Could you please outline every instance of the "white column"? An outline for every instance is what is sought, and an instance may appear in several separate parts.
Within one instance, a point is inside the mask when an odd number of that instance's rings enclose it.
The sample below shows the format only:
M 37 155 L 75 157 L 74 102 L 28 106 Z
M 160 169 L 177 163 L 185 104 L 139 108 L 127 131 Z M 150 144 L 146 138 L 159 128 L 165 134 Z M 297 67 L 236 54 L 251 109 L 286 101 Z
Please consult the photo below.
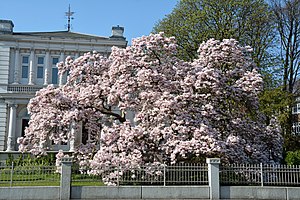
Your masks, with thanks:
M 63 85 L 63 74 L 59 74 L 59 86 Z M 61 52 L 60 58 L 60 62 L 64 62 L 64 52 Z
M 34 50 L 31 50 L 29 62 L 29 80 L 28 84 L 30 85 L 34 85 L 35 80 L 35 76 L 34 63 Z
M 20 52 L 18 48 L 15 51 L 15 59 L 14 74 L 14 79 L 13 84 L 19 84 L 20 80 Z
M 51 70 L 50 59 L 50 52 L 48 51 L 46 51 L 45 62 L 45 71 L 44 75 L 45 73 L 44 81 L 44 85 L 48 85 L 49 83 L 49 75 Z
M 15 149 L 15 136 L 16 120 L 16 111 L 17 105 L 15 104 L 9 104 L 10 109 L 9 126 L 8 130 L 7 145 L 7 150 L 5 151 L 14 151 Z
M 71 138 L 69 143 L 70 145 L 69 152 L 74 152 L 75 150 L 75 137 L 76 127 L 75 122 L 72 122 L 70 129 L 72 130 L 70 130 L 71 132 Z

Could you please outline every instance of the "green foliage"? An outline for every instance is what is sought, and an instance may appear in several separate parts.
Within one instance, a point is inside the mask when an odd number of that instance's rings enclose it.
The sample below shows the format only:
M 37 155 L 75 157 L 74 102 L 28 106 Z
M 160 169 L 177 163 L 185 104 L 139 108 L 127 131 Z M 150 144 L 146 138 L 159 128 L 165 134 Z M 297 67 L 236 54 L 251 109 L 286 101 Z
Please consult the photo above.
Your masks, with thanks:
M 290 111 L 291 106 L 293 103 L 293 95 L 288 92 L 284 91 L 283 91 L 281 87 L 277 87 L 279 88 L 264 90 L 260 96 L 260 109 L 266 116 L 266 120 L 268 121 L 273 117 L 271 116 L 276 116 L 279 121 L 281 126 L 287 133 L 290 128 L 291 110 Z
M 296 150 L 298 151 L 291 151 L 287 152 L 287 156 L 286 156 L 285 160 L 288 165 L 300 165 L 300 150 Z
M 272 80 L 269 75 L 273 73 L 274 66 L 276 65 L 275 60 L 276 56 L 273 55 L 276 53 L 271 51 L 274 45 L 276 30 L 272 12 L 268 4 L 263 0 L 181 0 L 178 3 L 172 12 L 154 26 L 153 33 L 165 32 L 166 36 L 175 36 L 178 44 L 178 57 L 188 61 L 195 59 L 197 56 L 198 45 L 212 37 L 219 40 L 233 38 L 237 40 L 243 46 L 247 45 L 253 47 L 252 58 L 263 76 L 264 81 L 267 85 L 271 85 Z
M 196 52 L 199 44 L 211 38 L 214 38 L 220 40 L 228 38 L 233 38 L 237 40 L 243 45 L 251 45 L 254 49 L 254 54 L 257 62 L 263 60 L 262 58 L 265 53 L 264 50 L 267 48 L 274 36 L 273 32 L 274 26 L 271 19 L 272 15 L 267 4 L 262 0 L 230 0 L 226 1 L 222 0 L 181 0 L 170 14 L 156 24 L 154 28 L 154 32 L 164 31 L 169 36 L 174 36 L 177 38 L 179 47 L 181 48 L 180 57 L 190 60 L 196 57 Z
M 55 161 L 56 159 L 54 154 L 48 154 L 47 156 L 39 157 L 33 157 L 32 155 L 28 154 L 23 154 L 19 155 L 16 159 L 12 154 L 8 154 L 8 158 L 6 161 L 6 165 L 9 166 L 11 166 L 13 162 L 14 164 L 14 166 L 50 166 L 55 164 Z
M 284 150 L 287 152 L 292 151 L 296 151 L 300 150 L 300 136 L 288 134 L 287 134 L 285 135 L 284 136 Z

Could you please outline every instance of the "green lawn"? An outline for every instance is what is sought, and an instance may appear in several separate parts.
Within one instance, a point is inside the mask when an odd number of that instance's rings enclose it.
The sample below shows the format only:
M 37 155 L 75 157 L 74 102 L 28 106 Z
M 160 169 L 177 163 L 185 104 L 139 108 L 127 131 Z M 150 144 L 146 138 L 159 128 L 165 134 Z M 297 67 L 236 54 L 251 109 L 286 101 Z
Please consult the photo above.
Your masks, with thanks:
M 26 173 L 20 173 L 14 172 L 13 176 L 12 177 L 12 186 L 58 186 L 60 185 L 60 174 L 56 173 L 52 173 L 42 174 L 42 172 Z M 105 186 L 104 183 L 100 181 L 99 177 L 86 175 L 78 174 L 72 174 L 72 181 L 71 185 L 74 186 Z M 10 182 L 11 178 L 10 170 L 0 170 L 0 187 L 7 187 L 11 186 Z
M 94 181 L 94 180 L 92 181 L 87 181 L 89 182 L 85 181 L 73 181 L 71 184 L 71 186 L 107 186 L 102 182 L 98 181 Z
M 24 182 L 13 182 L 12 186 L 60 186 L 60 182 L 58 181 L 54 182 L 54 181 L 28 181 Z M 89 181 L 75 181 L 77 182 L 72 182 L 71 186 L 105 186 L 105 184 L 101 182 Z M 10 182 L 8 181 L 6 182 L 0 182 L 0 187 L 10 187 Z
M 44 181 L 28 181 L 24 182 L 14 182 L 13 181 L 12 186 L 59 186 L 60 184 L 60 182 L 59 181 L 55 182 L 51 181 L 52 182 Z M 10 182 L 6 182 L 2 183 L 1 181 L 0 186 L 1 187 L 10 187 Z
M 99 176 L 83 174 L 72 174 L 72 181 L 71 185 L 74 186 L 105 186 L 105 184 L 100 180 Z

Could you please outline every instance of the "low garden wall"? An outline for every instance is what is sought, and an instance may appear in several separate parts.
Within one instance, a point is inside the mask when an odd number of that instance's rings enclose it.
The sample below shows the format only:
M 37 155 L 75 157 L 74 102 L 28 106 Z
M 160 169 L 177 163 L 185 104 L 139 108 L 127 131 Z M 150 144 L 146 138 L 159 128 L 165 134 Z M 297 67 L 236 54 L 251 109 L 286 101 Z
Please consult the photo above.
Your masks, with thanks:
M 118 186 L 103 187 L 81 186 L 75 186 L 77 187 L 72 187 L 71 192 L 71 199 L 209 199 L 209 186 Z
M 25 187 L 0 187 L 0 199 L 3 200 L 51 200 L 49 199 L 57 200 L 59 199 L 60 191 L 60 187 L 56 186 L 27 186 Z
M 72 186 L 70 199 L 100 200 L 103 199 L 186 199 L 210 199 L 208 186 L 108 186 Z M 241 200 L 245 199 L 284 200 L 299 200 L 300 194 L 300 188 L 296 187 L 290 187 L 248 186 L 220 186 L 220 199 L 232 199 Z M 0 199 L 3 200 L 58 200 L 60 199 L 60 188 L 57 186 L 48 187 L 40 186 L 31 187 L 27 186 L 25 187 L 0 187 Z
M 282 187 L 260 186 L 221 186 L 220 189 L 220 198 L 223 199 L 236 199 L 238 200 L 247 199 L 263 200 L 261 199 L 268 200 L 299 200 L 300 198 L 300 188 L 298 187 Z

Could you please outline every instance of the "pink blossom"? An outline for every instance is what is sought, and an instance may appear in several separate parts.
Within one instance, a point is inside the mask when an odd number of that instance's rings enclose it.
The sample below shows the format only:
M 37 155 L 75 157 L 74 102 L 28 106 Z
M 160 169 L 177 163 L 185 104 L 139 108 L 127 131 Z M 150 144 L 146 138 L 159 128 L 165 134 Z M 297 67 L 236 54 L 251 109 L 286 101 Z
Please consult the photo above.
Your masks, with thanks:
M 41 148 L 40 143 L 51 140 L 55 142 L 66 142 L 75 137 L 69 128 L 75 123 L 75 129 L 79 128 L 78 124 L 84 124 L 84 134 L 89 134 L 89 142 L 85 145 L 79 145 L 75 153 L 77 161 L 80 165 L 82 170 L 90 169 L 89 174 L 102 175 L 104 181 L 108 184 L 116 184 L 115 178 L 128 171 L 147 165 L 149 172 L 164 163 L 169 164 L 179 162 L 199 162 L 210 156 L 222 157 L 223 162 L 234 163 L 278 163 L 282 157 L 282 140 L 281 131 L 277 121 L 273 119 L 267 126 L 264 115 L 258 110 L 259 105 L 258 96 L 262 88 L 262 79 L 249 57 L 250 47 L 241 47 L 235 39 L 228 39 L 221 41 L 211 39 L 199 45 L 198 58 L 191 62 L 186 62 L 176 57 L 176 42 L 174 37 L 168 38 L 162 33 L 141 37 L 132 41 L 132 45 L 124 49 L 114 47 L 110 56 L 106 59 L 96 52 L 88 53 L 74 60 L 67 58 L 65 62 L 59 65 L 60 74 L 69 71 L 68 80 L 66 84 L 57 88 L 51 85 L 44 89 L 40 90 L 30 102 L 28 108 L 31 118 L 29 125 L 25 132 L 25 137 L 18 139 L 21 151 L 43 152 L 47 150 L 44 144 Z M 162 173 L 156 170 L 157 177 Z M 119 169 L 112 172 L 112 168 Z

